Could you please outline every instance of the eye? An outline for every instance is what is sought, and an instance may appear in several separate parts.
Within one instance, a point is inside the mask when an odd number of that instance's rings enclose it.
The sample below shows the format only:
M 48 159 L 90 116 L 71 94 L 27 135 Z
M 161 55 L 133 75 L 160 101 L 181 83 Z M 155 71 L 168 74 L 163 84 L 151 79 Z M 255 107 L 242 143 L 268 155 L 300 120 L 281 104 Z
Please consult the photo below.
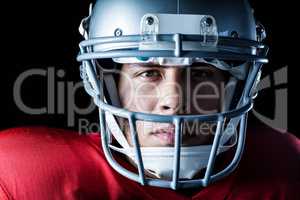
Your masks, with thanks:
M 161 72 L 158 70 L 149 70 L 145 71 L 139 74 L 140 77 L 144 79 L 153 81 L 158 80 L 162 77 Z

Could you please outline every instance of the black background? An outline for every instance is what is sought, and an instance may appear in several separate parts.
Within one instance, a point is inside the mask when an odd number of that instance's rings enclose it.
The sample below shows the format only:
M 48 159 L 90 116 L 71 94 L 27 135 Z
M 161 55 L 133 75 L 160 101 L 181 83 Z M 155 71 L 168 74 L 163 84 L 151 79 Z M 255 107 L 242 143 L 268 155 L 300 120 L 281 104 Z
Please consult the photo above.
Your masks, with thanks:
M 76 129 L 77 127 L 68 127 L 66 121 L 66 115 L 59 114 L 29 115 L 24 113 L 18 109 L 13 100 L 13 88 L 14 82 L 19 75 L 28 69 L 37 68 L 47 70 L 48 67 L 55 67 L 56 70 L 63 69 L 67 74 L 62 78 L 58 78 L 57 81 L 72 81 L 77 82 L 80 80 L 79 73 L 79 65 L 75 59 L 78 52 L 78 43 L 82 39 L 78 32 L 78 26 L 82 18 L 88 14 L 88 8 L 90 1 L 78 0 L 69 1 L 55 0 L 34 1 L 32 0 L 22 1 L 18 0 L 9 3 L 2 4 L 1 9 L 1 33 L 2 37 L 1 66 L 1 116 L 0 129 L 19 126 L 40 125 Z M 270 63 L 264 66 L 264 76 L 285 66 L 288 66 L 288 84 L 281 87 L 288 87 L 288 131 L 299 136 L 299 130 L 297 126 L 298 99 L 297 66 L 295 63 L 296 58 L 293 52 L 296 46 L 297 36 L 297 32 L 296 27 L 298 23 L 289 1 L 262 1 L 256 0 L 250 2 L 255 11 L 256 18 L 264 24 L 268 35 L 266 42 L 270 47 L 270 51 L 269 55 Z M 23 85 L 22 92 L 22 96 L 26 104 L 38 107 L 47 105 L 47 83 L 45 79 L 37 78 L 32 78 Z M 273 91 L 263 91 L 260 96 L 256 101 L 256 109 L 268 116 L 272 116 L 273 110 Z M 82 89 L 76 95 L 76 102 L 80 107 L 84 107 L 91 101 Z M 85 117 L 97 122 L 97 111 Z M 256 119 L 250 115 L 250 123 L 256 123 Z M 84 116 L 75 116 L 78 118 Z

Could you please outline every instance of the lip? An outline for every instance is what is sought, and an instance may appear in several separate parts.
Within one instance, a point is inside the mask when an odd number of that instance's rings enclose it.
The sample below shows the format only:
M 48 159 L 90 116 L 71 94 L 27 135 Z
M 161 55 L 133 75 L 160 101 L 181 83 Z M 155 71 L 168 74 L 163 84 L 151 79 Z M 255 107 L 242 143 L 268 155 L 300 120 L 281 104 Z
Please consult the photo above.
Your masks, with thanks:
M 175 137 L 175 131 L 173 126 L 169 126 L 171 127 L 161 128 L 153 132 L 152 135 L 153 135 L 159 139 L 162 144 L 169 145 L 174 145 Z
M 174 145 L 175 138 L 175 134 L 173 133 L 158 133 L 153 135 L 158 138 L 161 142 L 162 143 L 166 145 Z

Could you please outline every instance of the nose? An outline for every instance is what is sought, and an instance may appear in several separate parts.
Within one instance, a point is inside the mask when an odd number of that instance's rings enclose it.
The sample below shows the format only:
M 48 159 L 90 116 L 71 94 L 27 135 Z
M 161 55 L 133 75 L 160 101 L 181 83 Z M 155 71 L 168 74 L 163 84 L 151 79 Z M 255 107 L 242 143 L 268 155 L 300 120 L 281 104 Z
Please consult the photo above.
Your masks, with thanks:
M 159 111 L 161 114 L 168 115 L 178 114 L 180 111 L 181 106 L 182 102 L 182 87 L 178 82 L 174 81 L 173 81 L 165 84 L 161 89 L 161 95 L 159 101 Z
M 178 96 L 169 96 L 171 97 L 167 97 L 161 101 L 159 108 L 160 108 L 160 112 L 161 114 L 170 115 L 178 113 L 180 108 L 180 101 Z

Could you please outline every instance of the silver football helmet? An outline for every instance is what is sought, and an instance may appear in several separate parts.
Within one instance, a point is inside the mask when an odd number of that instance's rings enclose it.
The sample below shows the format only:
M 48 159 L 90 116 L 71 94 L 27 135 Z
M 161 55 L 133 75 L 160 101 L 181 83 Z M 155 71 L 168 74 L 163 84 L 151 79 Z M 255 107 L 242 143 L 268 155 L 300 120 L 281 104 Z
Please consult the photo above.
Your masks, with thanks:
M 205 186 L 230 174 L 238 165 L 244 148 L 247 113 L 252 107 L 255 88 L 259 80 L 262 64 L 268 62 L 267 55 L 268 47 L 261 43 L 265 36 L 264 29 L 254 18 L 252 9 L 246 0 L 187 0 L 183 1 L 165 0 L 98 0 L 94 6 L 90 8 L 90 15 L 81 22 L 80 31 L 85 40 L 80 43 L 80 53 L 76 59 L 81 63 L 81 75 L 87 92 L 94 100 L 99 109 L 101 132 L 102 147 L 108 162 L 116 171 L 130 179 L 145 185 L 164 187 L 173 189 L 190 187 Z M 204 114 L 185 114 L 163 115 L 144 112 L 137 112 L 123 108 L 118 97 L 117 80 L 113 73 L 121 65 L 126 63 L 153 64 L 160 66 L 182 67 L 188 69 L 192 68 L 199 63 L 204 63 L 231 74 L 225 87 L 225 95 L 222 110 L 216 113 Z M 174 128 L 174 145 L 167 147 L 144 147 L 140 145 L 136 123 L 139 121 L 172 124 Z M 182 146 L 183 130 L 183 125 L 191 121 L 206 122 L 215 124 L 214 135 L 212 143 L 192 146 Z M 230 163 L 219 171 L 215 171 L 215 164 L 218 156 L 230 149 L 236 150 Z M 124 154 L 137 170 L 132 170 L 125 167 L 116 160 L 115 154 Z M 121 118 L 128 122 L 132 145 L 129 145 L 124 135 L 124 130 L 120 125 Z M 197 176 L 200 170 L 204 170 L 203 177 Z

